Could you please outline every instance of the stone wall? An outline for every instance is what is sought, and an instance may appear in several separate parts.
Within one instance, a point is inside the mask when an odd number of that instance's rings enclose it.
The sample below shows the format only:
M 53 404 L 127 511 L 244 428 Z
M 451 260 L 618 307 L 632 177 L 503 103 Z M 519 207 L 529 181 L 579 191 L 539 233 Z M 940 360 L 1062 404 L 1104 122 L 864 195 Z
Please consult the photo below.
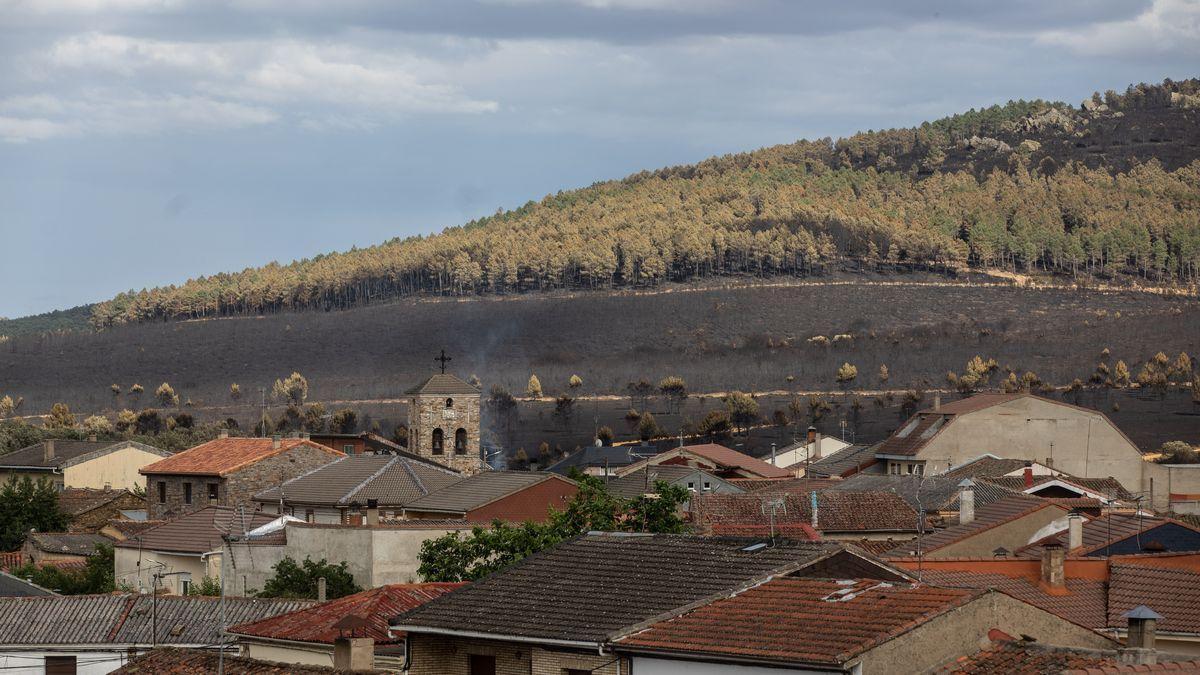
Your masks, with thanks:
M 628 663 L 623 663 L 619 669 L 616 657 L 610 654 L 601 655 L 595 651 L 550 649 L 528 644 L 481 640 L 432 635 L 410 635 L 411 655 L 410 675 L 468 675 L 471 655 L 495 658 L 496 675 L 561 675 L 568 669 L 588 671 L 598 675 L 616 675 L 629 672 Z
M 483 467 L 480 452 L 480 395 L 443 396 L 421 395 L 413 396 L 409 403 L 409 450 L 468 475 L 476 473 Z M 458 428 L 466 431 L 466 447 L 462 453 L 455 451 L 455 438 Z M 441 455 L 433 452 L 434 431 L 440 428 L 443 434 L 443 447 Z
M 199 510 L 211 504 L 223 504 L 226 491 L 223 478 L 212 476 L 184 476 L 160 474 L 150 474 L 146 476 L 147 510 L 149 519 L 172 519 Z M 218 500 L 210 502 L 208 498 L 209 483 L 216 483 L 218 491 Z M 165 484 L 165 501 L 160 501 L 159 482 Z M 185 485 L 191 484 L 191 502 L 187 503 Z
M 112 520 L 120 518 L 120 510 L 136 510 L 145 509 L 147 505 L 146 500 L 136 495 L 126 492 L 116 499 L 104 505 L 82 513 L 72 517 L 68 527 L 68 531 L 75 532 L 97 532 Z

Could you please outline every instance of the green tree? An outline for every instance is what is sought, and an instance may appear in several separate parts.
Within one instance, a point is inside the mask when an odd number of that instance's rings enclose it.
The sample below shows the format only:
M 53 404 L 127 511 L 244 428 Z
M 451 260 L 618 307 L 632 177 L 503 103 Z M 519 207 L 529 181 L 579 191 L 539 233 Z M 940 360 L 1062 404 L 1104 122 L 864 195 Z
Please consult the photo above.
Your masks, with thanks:
M 890 373 L 888 368 L 886 364 L 880 366 L 878 373 L 878 378 L 881 384 L 886 384 L 890 377 Z
M 838 370 L 836 374 L 837 383 L 846 385 L 852 382 L 857 378 L 858 372 L 857 367 L 847 362 L 845 362 Z
M 703 435 L 715 440 L 719 440 L 727 438 L 730 436 L 732 429 L 729 413 L 725 410 L 712 410 L 707 413 L 698 426 L 698 432 Z
M 749 428 L 759 420 L 759 404 L 751 395 L 740 391 L 733 391 L 726 395 L 723 400 L 730 422 L 735 429 L 741 429 L 743 433 L 748 432 Z
M 49 414 L 45 419 L 43 424 L 44 428 L 57 430 L 72 429 L 76 427 L 76 421 L 68 406 L 64 403 L 54 403 Z
M 1200 455 L 1189 443 L 1182 441 L 1170 441 L 1161 445 L 1158 451 L 1162 456 L 1157 460 L 1159 463 L 1176 464 L 1193 464 L 1200 463 Z
M 217 597 L 221 595 L 221 584 L 219 579 L 207 576 L 204 576 L 199 583 L 192 584 L 188 591 L 188 595 L 196 596 Z
M 308 396 L 309 386 L 307 379 L 298 372 L 294 372 L 286 378 L 276 380 L 272 388 L 272 395 L 276 400 L 280 400 L 296 406 L 303 405 Z
M 355 582 L 345 561 L 335 565 L 329 563 L 324 558 L 317 562 L 308 557 L 300 564 L 290 557 L 286 557 L 273 566 L 274 575 L 268 579 L 257 597 L 270 597 L 316 599 L 318 595 L 318 579 L 324 577 L 326 581 L 326 598 L 334 599 L 360 592 L 362 590 Z
M 30 529 L 42 532 L 61 532 L 67 527 L 68 517 L 59 507 L 58 493 L 51 482 L 43 478 L 35 482 L 26 476 L 19 479 L 11 477 L 0 490 L 0 550 L 12 551 L 21 547 Z
M 117 415 L 116 430 L 122 433 L 132 432 L 135 429 L 137 420 L 137 414 L 128 409 L 122 409 Z
M 239 401 L 242 397 L 242 391 L 238 383 L 231 383 L 229 393 L 230 399 L 234 401 Z
M 571 477 L 579 483 L 579 490 L 562 512 L 551 507 L 546 523 L 527 522 L 520 524 L 512 524 L 497 520 L 489 527 L 476 526 L 469 535 L 456 532 L 423 542 L 419 558 L 421 563 L 418 572 L 425 581 L 472 581 L 507 567 L 532 554 L 589 531 L 624 531 L 677 533 L 685 531 L 686 525 L 680 514 L 681 505 L 689 498 L 688 490 L 659 481 L 655 482 L 654 496 L 626 499 L 610 494 L 601 479 L 576 473 Z
M 661 394 L 667 398 L 674 410 L 679 410 L 688 396 L 687 385 L 683 378 L 676 376 L 669 376 L 663 378 L 658 384 L 658 388 Z
M 333 432 L 346 434 L 352 433 L 357 429 L 357 415 L 354 410 L 347 408 L 343 408 L 333 413 L 330 423 L 330 427 Z
M 575 413 L 576 407 L 576 400 L 567 394 L 562 394 L 555 400 L 555 409 L 553 413 L 554 418 L 565 428 L 569 428 L 572 419 Z
M 93 415 L 88 417 L 83 421 L 82 425 L 84 432 L 90 435 L 98 435 L 96 436 L 111 434 L 113 431 L 113 425 L 105 416 Z
M 87 557 L 83 570 L 65 570 L 53 565 L 39 566 L 31 563 L 12 569 L 11 574 L 30 581 L 35 584 L 64 595 L 99 594 L 110 593 L 115 590 L 114 577 L 114 550 L 110 544 L 99 544 L 96 548 L 96 553 Z
M 9 395 L 4 395 L 0 400 L 0 419 L 4 419 L 9 417 L 16 411 L 16 404 L 13 398 Z
M 576 390 L 582 386 L 583 382 L 582 378 L 576 374 L 574 374 L 569 377 L 568 383 L 569 389 Z
M 526 396 L 531 399 L 543 397 L 543 392 L 541 384 L 536 374 L 531 374 L 526 387 Z
M 1128 387 L 1131 383 L 1131 376 L 1128 367 L 1123 360 L 1118 360 L 1113 371 L 1114 382 L 1118 388 L 1123 388 Z
M 662 435 L 663 431 L 658 424 L 653 414 L 649 412 L 642 413 L 638 421 L 637 429 L 639 436 L 643 441 L 647 441 Z
M 166 407 L 178 405 L 181 398 L 167 382 L 163 382 L 155 391 L 155 397 L 161 405 Z
M 597 431 L 597 439 L 599 439 L 604 446 L 611 446 L 614 438 L 613 430 L 607 426 L 600 426 Z

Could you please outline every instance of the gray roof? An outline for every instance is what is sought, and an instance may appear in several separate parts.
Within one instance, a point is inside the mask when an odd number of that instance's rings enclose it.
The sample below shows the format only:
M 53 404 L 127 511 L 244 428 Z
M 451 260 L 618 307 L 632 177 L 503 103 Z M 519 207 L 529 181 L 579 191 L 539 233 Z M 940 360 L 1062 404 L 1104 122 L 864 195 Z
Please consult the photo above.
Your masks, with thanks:
M 639 446 L 635 445 L 615 446 L 592 446 L 582 448 L 546 468 L 547 471 L 565 475 L 573 468 L 584 469 L 588 467 L 602 467 L 607 466 L 614 469 L 627 466 L 643 459 L 646 454 L 655 454 L 659 450 L 654 446 Z M 631 456 L 632 452 L 643 456 Z
M 6 572 L 0 571 L 0 597 L 54 596 L 56 593 L 19 577 L 10 574 Z
M 589 533 L 533 555 L 513 565 L 393 619 L 392 623 L 410 632 L 467 631 L 486 634 L 597 644 L 629 627 L 675 609 L 741 587 L 773 573 L 790 571 L 843 551 L 842 545 L 826 542 L 787 542 L 745 550 L 762 540 L 681 535 L 612 533 Z
M 161 596 L 157 600 L 157 640 L 151 640 L 152 599 L 149 595 L 133 594 L 51 596 L 16 598 L 0 598 L 0 644 L 17 645 L 69 644 L 74 645 L 103 644 L 172 644 L 211 645 L 227 640 L 220 635 L 220 604 L 217 598 Z M 226 597 L 225 602 L 226 625 L 257 620 L 311 606 L 312 601 Z
M 406 394 L 435 395 L 472 395 L 479 396 L 480 389 L 451 374 L 434 374 L 420 384 L 407 390 Z
M 200 554 L 214 550 L 222 546 L 224 535 L 238 536 L 272 521 L 281 516 L 257 512 L 252 512 L 225 506 L 209 506 L 156 526 L 113 545 L 119 548 L 139 548 L 151 551 Z
M 856 474 L 837 484 L 826 489 L 830 491 L 855 492 L 893 492 L 906 501 L 914 510 L 937 511 L 957 511 L 961 480 L 941 475 L 928 476 L 873 474 Z M 992 503 L 1013 493 L 1002 488 L 977 483 L 974 488 L 976 507 Z
M 124 440 L 120 441 L 85 441 L 53 439 L 54 449 L 54 457 L 46 459 L 45 441 L 0 456 L 0 467 L 18 467 L 32 470 L 57 468 L 102 455 L 108 452 L 130 446 L 168 458 L 172 453 L 137 442 Z
M 1020 470 L 1024 467 L 1026 460 L 1006 458 L 1001 458 L 985 454 L 966 463 L 947 471 L 944 475 L 956 478 L 999 477 Z
M 404 508 L 414 511 L 428 511 L 452 513 L 465 513 L 544 481 L 549 480 L 560 480 L 571 482 L 561 476 L 545 472 L 517 471 L 484 471 L 459 481 L 407 504 Z
M 337 507 L 357 503 L 365 505 L 369 499 L 376 499 L 380 506 L 401 506 L 462 480 L 462 476 L 448 469 L 440 468 L 426 462 L 413 460 L 399 455 L 362 454 L 347 456 L 288 481 L 281 486 L 284 503 Z M 253 500 L 261 502 L 277 502 L 280 498 L 280 487 L 276 486 L 255 495 Z
M 872 447 L 859 445 L 852 445 L 812 462 L 809 470 L 813 476 L 842 476 L 847 471 L 875 463 L 875 455 Z
M 652 491 L 654 482 L 659 480 L 685 487 L 684 483 L 690 480 L 696 484 L 696 489 L 701 490 L 704 482 L 708 482 L 714 488 L 720 484 L 730 492 L 745 492 L 742 488 L 734 486 L 719 478 L 697 468 L 678 465 L 647 465 L 649 477 L 646 470 L 638 470 L 623 477 L 610 479 L 606 487 L 611 494 L 626 498 L 636 497 Z
M 97 546 L 103 544 L 113 544 L 112 540 L 100 534 L 82 533 L 31 533 L 28 538 L 31 545 L 37 549 L 46 553 L 88 556 L 95 554 Z

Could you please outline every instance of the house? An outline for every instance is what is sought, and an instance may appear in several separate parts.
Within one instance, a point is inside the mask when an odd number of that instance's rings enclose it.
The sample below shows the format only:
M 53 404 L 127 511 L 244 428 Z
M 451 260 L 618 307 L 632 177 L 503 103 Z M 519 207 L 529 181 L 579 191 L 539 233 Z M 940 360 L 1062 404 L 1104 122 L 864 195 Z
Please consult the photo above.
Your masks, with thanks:
M 943 473 L 988 453 L 997 457 L 1042 462 L 1048 467 L 1084 478 L 1115 478 L 1130 491 L 1142 491 L 1146 463 L 1136 445 L 1101 412 L 1026 393 L 983 393 L 942 405 L 936 397 L 933 407 L 917 413 L 875 449 L 876 457 L 886 464 L 887 473 L 900 474 L 920 473 L 933 474 Z
M 121 517 L 121 511 L 143 509 L 146 503 L 144 498 L 124 489 L 65 488 L 58 493 L 59 507 L 71 519 L 67 529 L 76 532 L 97 532 L 110 521 Z
M 920 537 L 893 550 L 888 556 L 918 556 L 918 551 L 923 558 L 990 556 L 1000 548 L 1010 552 L 1042 537 L 1044 530 L 1054 531 L 1061 529 L 1056 520 L 1065 525 L 1070 508 L 1054 501 L 1014 494 L 978 508 L 964 509 L 960 504 L 959 523 Z M 967 497 L 973 504 L 973 496 L 960 495 L 960 501 Z
M 160 589 L 173 594 L 185 595 L 193 584 L 199 583 L 206 577 L 216 579 L 221 577 L 222 547 L 226 536 L 239 536 L 274 522 L 278 516 L 222 506 L 209 506 L 144 531 L 114 545 L 114 578 L 117 585 L 136 589 L 140 592 L 149 592 L 153 589 Z
M 743 494 L 715 494 L 696 496 L 691 505 L 692 524 L 696 531 L 705 534 L 768 537 L 773 533 L 778 536 L 818 538 L 837 540 L 892 539 L 898 542 L 915 537 L 919 529 L 919 519 L 916 511 L 898 495 L 888 492 L 816 492 L 805 494 L 758 492 Z M 814 516 L 813 507 L 814 495 L 817 509 Z
M 656 446 L 650 444 L 613 446 L 595 445 L 585 447 L 544 468 L 547 471 L 567 476 L 573 468 L 587 475 L 602 477 L 616 476 L 621 469 L 639 462 L 644 458 L 659 452 Z
M 639 470 L 646 465 L 683 465 L 702 469 L 721 478 L 784 478 L 793 476 L 792 472 L 720 445 L 711 443 L 707 444 L 681 446 L 657 454 L 617 470 L 617 476 L 624 476 Z
M 519 672 L 612 675 L 631 672 L 627 660 L 611 653 L 612 640 L 641 629 L 663 615 L 785 575 L 844 574 L 894 581 L 910 578 L 868 556 L 835 543 L 779 541 L 773 546 L 756 539 L 629 533 L 588 533 L 526 558 L 505 569 L 431 601 L 392 620 L 393 629 L 407 632 L 410 675 L 445 675 Z
M 335 563 L 345 562 L 356 583 L 363 588 L 372 588 L 384 585 L 418 582 L 419 555 L 423 542 L 452 533 L 469 531 L 474 525 L 462 519 L 436 520 L 391 520 L 372 523 L 369 519 L 362 525 L 309 523 L 289 519 L 281 529 L 264 536 L 236 537 L 224 542 L 221 549 L 227 575 L 226 594 L 248 595 L 261 588 L 274 574 L 273 566 L 287 556 L 298 561 L 308 557 L 316 560 L 325 559 Z
M 942 475 L 952 479 L 970 478 L 978 485 L 985 482 L 1011 490 L 1046 498 L 1075 498 L 1084 497 L 1098 499 L 1107 504 L 1119 501 L 1132 502 L 1134 497 L 1116 478 L 1081 478 L 1031 460 L 1005 459 L 985 454 Z
M 116 670 L 136 655 L 161 644 L 217 651 L 230 640 L 222 634 L 222 626 L 251 621 L 310 606 L 311 601 L 283 599 L 226 598 L 223 603 L 216 598 L 159 596 L 119 593 L 121 594 L 0 598 L 0 668 L 12 673 L 108 673 Z
M 979 641 L 995 631 L 1020 632 L 1041 641 L 1094 649 L 1115 648 L 1117 643 L 1087 628 L 994 590 L 940 588 L 927 585 L 865 579 L 779 577 L 655 619 L 650 624 L 611 642 L 614 653 L 629 660 L 633 672 L 657 675 L 713 675 L 731 672 L 767 675 L 777 673 L 851 672 L 858 674 L 923 672 L 978 650 Z
M 849 448 L 851 444 L 837 438 L 821 435 L 814 426 L 810 426 L 804 439 L 775 450 L 768 456 L 763 459 L 774 466 L 791 470 L 796 476 L 803 475 L 808 465 L 829 456 Z
M 663 464 L 665 465 L 643 465 L 641 470 L 611 479 L 605 484 L 609 493 L 624 498 L 632 498 L 654 492 L 655 481 L 662 481 L 698 494 L 738 494 L 746 491 L 730 482 L 695 467 Z
M 341 452 L 303 438 L 232 438 L 222 433 L 222 437 L 202 444 L 155 463 L 142 467 L 140 471 L 145 477 L 149 519 L 164 519 L 195 511 L 210 505 L 225 506 L 252 505 L 252 497 L 270 486 L 277 485 L 344 456 Z
M 30 597 L 51 596 L 58 595 L 54 591 L 44 588 L 25 579 L 10 574 L 6 571 L 0 571 L 0 597 Z
M 307 438 L 313 441 L 342 452 L 347 455 L 354 455 L 371 453 L 378 454 L 387 454 L 406 453 L 406 448 L 374 432 L 366 431 L 355 434 L 349 433 L 308 433 Z
M 1200 673 L 1200 660 L 1173 660 L 1167 655 L 1156 655 L 1156 664 L 1140 663 L 1130 658 L 1129 649 L 1101 650 L 1070 648 L 1017 639 L 997 631 L 994 640 L 983 649 L 971 655 L 961 657 L 954 662 L 936 670 L 940 675 L 1007 675 L 1011 673 L 1062 673 L 1068 675 L 1114 675 L 1161 672 L 1168 673 Z
M 128 660 L 125 665 L 112 672 L 118 675 L 206 675 L 223 671 L 227 675 L 332 675 L 345 674 L 345 670 L 321 666 L 304 666 L 275 663 L 227 654 L 222 655 L 210 650 L 190 648 L 156 647 Z M 385 671 L 355 669 L 355 673 L 362 675 L 381 674 Z
M 550 507 L 562 511 L 579 489 L 576 483 L 557 474 L 545 472 L 513 471 L 485 471 L 468 477 L 405 504 L 403 511 L 403 519 L 461 519 L 471 523 L 489 523 L 497 519 L 511 522 L 546 521 Z
M 462 480 L 462 476 L 448 468 L 400 455 L 374 454 L 355 454 L 340 458 L 257 494 L 252 498 L 261 510 L 271 513 L 292 515 L 310 522 L 325 523 L 363 523 L 368 505 L 372 504 L 386 515 L 399 515 L 406 504 Z
M 4 455 L 0 459 L 0 482 L 16 478 L 28 477 L 35 481 L 41 478 L 48 479 L 58 487 L 127 490 L 136 490 L 143 482 L 138 472 L 141 468 L 171 456 L 170 452 L 133 441 L 82 441 L 55 439 L 47 439 L 41 442 Z
M 925 583 L 945 587 L 998 590 L 1078 624 L 1098 631 L 1120 640 L 1129 641 L 1127 612 L 1141 605 L 1150 607 L 1161 616 L 1157 623 L 1158 649 L 1166 653 L 1200 656 L 1200 555 L 1171 556 L 1151 555 L 1114 556 L 1110 558 L 1069 558 L 1061 547 L 1046 547 L 1038 559 L 1002 558 L 959 558 L 893 561 L 897 566 L 919 575 Z
M 1200 552 L 1200 528 L 1178 520 L 1142 514 L 1113 512 L 1093 517 L 1069 517 L 1066 525 L 1028 545 L 1012 551 L 1017 557 L 1040 557 L 1042 548 L 1050 544 L 1065 547 L 1073 556 L 1101 556 L 1172 552 Z
M 89 533 L 31 533 L 26 538 L 22 551 L 24 561 L 36 564 L 86 563 L 87 559 L 97 553 L 97 547 L 103 545 L 111 545 L 113 541 L 102 535 Z
M 398 671 L 402 669 L 405 650 L 405 634 L 389 631 L 389 619 L 464 585 L 460 582 L 386 585 L 285 614 L 234 626 L 228 629 L 235 637 L 242 656 L 258 660 L 300 665 L 335 666 L 335 642 L 352 632 L 354 644 L 350 647 L 368 652 L 370 667 Z

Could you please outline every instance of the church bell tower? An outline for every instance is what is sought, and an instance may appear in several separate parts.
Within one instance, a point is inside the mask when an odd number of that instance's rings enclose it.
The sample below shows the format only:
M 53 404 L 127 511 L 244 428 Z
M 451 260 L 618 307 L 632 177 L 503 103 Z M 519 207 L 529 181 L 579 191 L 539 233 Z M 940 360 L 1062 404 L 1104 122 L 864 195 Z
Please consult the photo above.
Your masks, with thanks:
M 443 352 L 436 360 L 440 362 L 441 371 L 407 392 L 409 397 L 408 426 L 409 451 L 467 475 L 479 472 L 483 466 L 480 448 L 480 414 L 481 396 L 480 389 L 445 371 L 447 362 L 452 359 Z

